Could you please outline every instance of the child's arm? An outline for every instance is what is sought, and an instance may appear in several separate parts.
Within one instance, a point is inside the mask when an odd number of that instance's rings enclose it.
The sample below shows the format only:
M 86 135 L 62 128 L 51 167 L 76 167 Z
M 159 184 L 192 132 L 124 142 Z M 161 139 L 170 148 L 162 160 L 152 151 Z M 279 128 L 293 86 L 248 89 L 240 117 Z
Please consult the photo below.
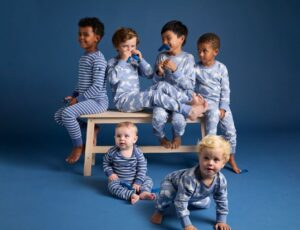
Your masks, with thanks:
M 213 195 L 214 200 L 216 204 L 216 224 L 221 223 L 222 223 L 226 224 L 227 220 L 228 211 L 228 207 L 227 188 L 227 182 L 225 177 L 221 174 L 219 174 L 219 184 L 218 188 Z
M 110 148 L 108 152 L 103 156 L 103 169 L 105 174 L 109 179 L 110 180 L 116 178 L 116 177 L 112 175 L 116 175 L 117 176 L 114 172 L 112 167 L 113 161 L 113 156 L 115 152 L 116 150 L 117 152 L 117 147 L 115 146 L 111 148 Z
M 222 74 L 221 79 L 221 88 L 220 99 L 219 108 L 224 110 L 227 111 L 229 107 L 230 101 L 230 91 L 229 80 L 227 68 L 224 65 L 222 66 L 221 67 Z
M 138 55 L 141 61 L 139 63 L 138 72 L 139 76 L 141 76 L 146 77 L 150 79 L 153 78 L 154 73 L 153 70 L 153 69 L 149 63 L 144 59 L 143 60 L 142 53 L 138 50 L 134 50 L 133 53 Z
M 175 72 L 173 74 L 173 79 L 180 88 L 184 90 L 190 90 L 194 91 L 195 83 L 195 74 L 194 69 L 195 61 L 193 55 L 188 54 L 184 61 L 182 68 L 177 68 Z
M 107 63 L 105 59 L 101 57 L 98 57 L 93 60 L 92 67 L 92 85 L 82 94 L 76 97 L 76 98 L 78 102 L 88 100 L 86 99 L 94 98 L 101 94 L 105 90 L 104 85 L 105 87 L 105 73 L 107 65 Z
M 137 170 L 134 182 L 133 183 L 133 184 L 140 185 L 142 184 L 145 178 L 147 170 L 147 161 L 140 149 L 139 150 L 136 146 L 134 149 L 134 151 L 136 151 L 137 164 L 136 166 Z
M 192 177 L 190 176 L 185 175 L 181 180 L 178 186 L 178 189 L 177 194 L 175 198 L 174 203 L 176 210 L 177 216 L 180 217 L 182 226 L 184 228 L 189 226 L 193 226 L 189 216 L 190 213 L 188 209 L 188 204 L 191 197 L 194 192 L 195 188 L 195 184 Z

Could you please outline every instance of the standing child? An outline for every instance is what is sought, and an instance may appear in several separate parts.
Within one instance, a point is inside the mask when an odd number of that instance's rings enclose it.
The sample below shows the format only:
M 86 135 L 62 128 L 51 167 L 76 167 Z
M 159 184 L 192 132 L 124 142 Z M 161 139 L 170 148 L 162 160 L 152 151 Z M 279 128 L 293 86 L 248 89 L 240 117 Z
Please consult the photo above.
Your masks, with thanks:
M 103 158 L 103 165 L 104 171 L 108 178 L 108 187 L 110 192 L 117 197 L 126 200 L 130 200 L 131 204 L 134 204 L 140 200 L 138 199 L 155 200 L 155 195 L 151 193 L 153 182 L 150 177 L 146 176 L 147 166 L 147 162 L 142 152 L 135 144 L 138 138 L 138 131 L 136 126 L 130 122 L 122 122 L 117 125 L 115 131 L 115 146 L 111 148 Z M 133 188 L 131 189 L 122 184 L 130 185 Z
M 217 134 L 217 127 L 219 122 L 221 130 L 224 133 L 225 139 L 229 141 L 231 145 L 231 153 L 229 163 L 232 167 L 233 171 L 237 174 L 241 172 L 235 161 L 236 143 L 236 131 L 231 110 L 229 106 L 230 102 L 230 93 L 228 72 L 226 66 L 222 63 L 214 59 L 219 54 L 220 44 L 220 39 L 215 33 L 205 33 L 198 40 L 197 45 L 200 62 L 195 66 L 196 82 L 195 92 L 201 94 L 207 101 L 209 106 L 205 115 L 206 129 L 206 134 Z
M 154 106 L 160 106 L 171 111 L 175 111 L 192 120 L 194 120 L 206 110 L 206 104 L 204 105 L 200 98 L 194 94 L 190 99 L 187 95 L 177 91 L 170 83 L 162 82 L 156 84 L 144 91 L 140 91 L 139 76 L 150 78 L 153 78 L 153 71 L 151 66 L 143 57 L 141 52 L 137 48 L 139 41 L 136 31 L 130 28 L 119 28 L 114 34 L 112 38 L 112 42 L 118 53 L 117 57 L 113 58 L 108 61 L 107 76 L 111 86 L 114 103 L 117 109 L 124 112 L 134 112 L 143 110 L 145 108 L 151 108 Z
M 199 160 L 199 164 L 192 168 L 176 171 L 171 173 L 165 177 L 161 184 L 160 192 L 156 204 L 156 209 L 151 218 L 151 222 L 155 224 L 161 224 L 165 211 L 173 202 L 175 206 L 177 215 L 180 218 L 182 226 L 185 230 L 194 230 L 198 228 L 193 226 L 189 217 L 190 213 L 187 207 L 192 206 L 196 208 L 208 208 L 210 205 L 210 197 L 212 196 L 216 204 L 216 219 L 215 230 L 230 230 L 230 226 L 226 224 L 228 210 L 227 187 L 227 182 L 225 176 L 219 171 L 224 167 L 230 156 L 230 144 L 220 136 L 213 135 L 209 135 L 204 137 L 199 145 L 199 152 L 198 156 Z
M 162 40 L 163 44 L 168 46 L 169 49 L 159 54 L 156 61 L 156 71 L 157 75 L 154 80 L 155 82 L 164 81 L 169 83 L 175 87 L 177 91 L 185 94 L 190 98 L 192 97 L 195 85 L 194 65 L 195 63 L 193 55 L 183 51 L 182 48 L 186 41 L 188 33 L 187 27 L 181 21 L 170 21 L 164 25 L 161 31 Z M 181 137 L 184 132 L 186 124 L 186 118 L 176 111 L 174 112 L 158 106 L 153 109 L 153 120 L 152 122 L 155 135 L 159 138 L 160 144 L 166 148 L 178 148 L 181 144 Z M 164 128 L 170 115 L 173 128 L 173 140 L 171 142 L 166 138 Z
M 106 70 L 107 63 L 103 55 L 97 47 L 104 34 L 104 25 L 99 19 L 94 17 L 95 18 L 84 18 L 80 20 L 78 24 L 79 28 L 79 33 L 78 38 L 80 45 L 85 51 L 84 55 L 79 59 L 79 74 L 77 86 L 72 95 L 64 98 L 68 101 L 67 105 L 58 110 L 55 114 L 55 119 L 57 123 L 65 126 L 71 138 L 73 145 L 71 153 L 66 159 L 67 162 L 71 164 L 78 161 L 84 149 L 80 127 L 81 125 L 77 119 L 84 114 L 89 114 L 100 113 L 106 111 L 108 107 L 108 100 L 106 88 L 105 70 Z M 94 142 L 96 141 L 96 135 L 95 133 Z

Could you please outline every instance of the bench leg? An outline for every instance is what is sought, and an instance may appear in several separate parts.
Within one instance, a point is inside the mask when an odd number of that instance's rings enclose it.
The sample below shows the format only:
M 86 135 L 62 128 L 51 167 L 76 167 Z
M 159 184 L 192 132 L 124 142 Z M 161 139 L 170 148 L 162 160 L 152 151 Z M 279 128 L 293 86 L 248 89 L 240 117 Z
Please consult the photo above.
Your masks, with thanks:
M 84 176 L 91 176 L 92 164 L 92 160 L 95 154 L 93 152 L 93 141 L 95 125 L 94 121 L 92 119 L 88 119 L 87 127 L 86 142 L 85 152 L 84 169 Z

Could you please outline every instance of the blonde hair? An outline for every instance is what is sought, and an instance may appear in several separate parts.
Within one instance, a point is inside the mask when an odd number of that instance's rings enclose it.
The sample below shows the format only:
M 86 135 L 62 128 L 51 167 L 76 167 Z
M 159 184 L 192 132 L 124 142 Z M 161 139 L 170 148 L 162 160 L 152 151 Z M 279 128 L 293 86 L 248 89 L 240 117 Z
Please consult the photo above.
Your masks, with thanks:
M 131 128 L 133 128 L 136 134 L 137 135 L 138 135 L 138 131 L 137 127 L 133 122 L 125 121 L 126 122 L 121 122 L 117 124 L 115 129 L 122 127 Z
M 198 144 L 199 155 L 205 148 L 211 149 L 216 148 L 221 148 L 223 152 L 222 153 L 223 157 L 226 163 L 229 160 L 231 151 L 231 147 L 229 143 L 221 136 L 215 135 L 206 135 Z
M 114 33 L 112 38 L 112 42 L 115 48 L 117 48 L 120 43 L 125 42 L 128 40 L 132 39 L 132 38 L 136 37 L 137 40 L 136 45 L 140 44 L 139 43 L 139 39 L 138 35 L 135 30 L 134 30 L 130 28 L 121 27 Z

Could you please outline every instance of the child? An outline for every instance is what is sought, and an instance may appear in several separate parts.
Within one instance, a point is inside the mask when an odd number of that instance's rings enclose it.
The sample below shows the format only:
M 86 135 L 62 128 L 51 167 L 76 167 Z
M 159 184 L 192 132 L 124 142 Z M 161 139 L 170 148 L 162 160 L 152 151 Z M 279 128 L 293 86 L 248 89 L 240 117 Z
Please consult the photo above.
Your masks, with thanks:
M 229 106 L 230 102 L 230 93 L 228 72 L 226 66 L 222 63 L 214 59 L 219 54 L 220 44 L 220 39 L 215 33 L 206 33 L 199 38 L 197 44 L 200 62 L 195 66 L 196 82 L 195 92 L 201 94 L 207 101 L 209 105 L 209 108 L 205 115 L 206 129 L 206 134 L 216 134 L 218 123 L 220 123 L 221 132 L 224 132 L 225 139 L 229 141 L 231 145 L 231 153 L 229 163 L 232 167 L 233 171 L 237 174 L 241 172 L 235 161 L 236 141 L 236 131 L 231 111 Z
M 145 91 L 140 91 L 139 80 L 139 76 L 143 76 L 149 78 L 153 78 L 153 72 L 151 67 L 143 57 L 141 52 L 137 48 L 139 41 L 137 33 L 132 28 L 119 28 L 114 34 L 112 38 L 112 42 L 118 53 L 117 57 L 113 58 L 108 61 L 107 76 L 111 86 L 115 105 L 118 110 L 125 112 L 131 112 L 140 111 L 146 108 L 151 108 L 154 106 L 161 106 L 171 111 L 175 111 L 184 115 L 184 117 L 188 117 L 193 121 L 207 109 L 203 104 L 203 98 L 194 95 L 190 98 L 184 94 L 179 92 L 171 85 L 165 82 L 162 82 L 154 85 Z M 172 94 L 174 98 L 170 98 Z
M 84 149 L 79 122 L 77 120 L 80 115 L 99 113 L 106 111 L 108 107 L 108 100 L 106 88 L 105 70 L 106 70 L 107 63 L 102 53 L 97 48 L 97 46 L 104 34 L 104 24 L 97 18 L 84 18 L 79 21 L 79 36 L 78 38 L 80 45 L 85 51 L 84 55 L 80 58 L 79 65 L 79 74 L 77 86 L 72 95 L 64 98 L 68 101 L 68 104 L 60 109 L 55 113 L 55 119 L 57 123 L 65 126 L 72 140 L 73 148 L 70 155 L 66 159 L 67 162 L 71 164 L 78 161 Z M 94 142 L 96 141 L 96 135 L 95 133 Z
M 160 81 L 164 81 L 173 85 L 177 91 L 185 94 L 190 98 L 193 93 L 195 84 L 195 77 L 193 69 L 195 63 L 193 55 L 183 51 L 182 48 L 185 44 L 188 33 L 187 27 L 181 21 L 170 21 L 164 25 L 161 31 L 162 40 L 163 44 L 168 46 L 170 49 L 159 54 L 156 61 L 156 70 L 157 76 L 155 76 L 154 81 L 156 83 Z M 155 135 L 159 138 L 160 144 L 166 148 L 178 148 L 181 144 L 181 137 L 184 132 L 186 124 L 186 120 L 184 116 L 175 111 L 169 111 L 164 108 L 158 106 L 153 109 L 153 119 L 152 123 Z M 173 139 L 171 143 L 165 136 L 164 128 L 170 115 L 173 128 Z
M 189 205 L 198 208 L 208 208 L 210 204 L 210 196 L 212 196 L 216 204 L 216 220 L 215 229 L 224 230 L 230 230 L 230 226 L 226 224 L 226 220 L 228 212 L 227 187 L 226 179 L 220 171 L 228 160 L 230 156 L 230 144 L 220 136 L 213 135 L 209 135 L 204 137 L 199 145 L 199 152 L 198 156 L 199 160 L 199 164 L 192 168 L 176 171 L 168 174 L 162 182 L 159 195 L 156 204 L 156 209 L 151 218 L 151 222 L 155 224 L 161 224 L 164 213 L 170 204 L 174 202 L 177 214 L 180 219 L 184 230 L 193 230 L 198 228 L 193 226 L 189 217 L 190 213 L 188 209 Z
M 126 200 L 130 200 L 131 204 L 134 204 L 140 200 L 138 199 L 154 200 L 155 196 L 151 191 L 153 184 L 152 179 L 146 175 L 147 167 L 147 162 L 142 152 L 135 144 L 138 138 L 137 133 L 137 127 L 131 122 L 122 122 L 117 125 L 115 131 L 115 146 L 111 148 L 103 158 L 103 165 L 104 171 L 108 178 L 108 187 L 110 192 L 117 197 Z M 133 189 L 129 189 L 121 183 L 131 184 Z

